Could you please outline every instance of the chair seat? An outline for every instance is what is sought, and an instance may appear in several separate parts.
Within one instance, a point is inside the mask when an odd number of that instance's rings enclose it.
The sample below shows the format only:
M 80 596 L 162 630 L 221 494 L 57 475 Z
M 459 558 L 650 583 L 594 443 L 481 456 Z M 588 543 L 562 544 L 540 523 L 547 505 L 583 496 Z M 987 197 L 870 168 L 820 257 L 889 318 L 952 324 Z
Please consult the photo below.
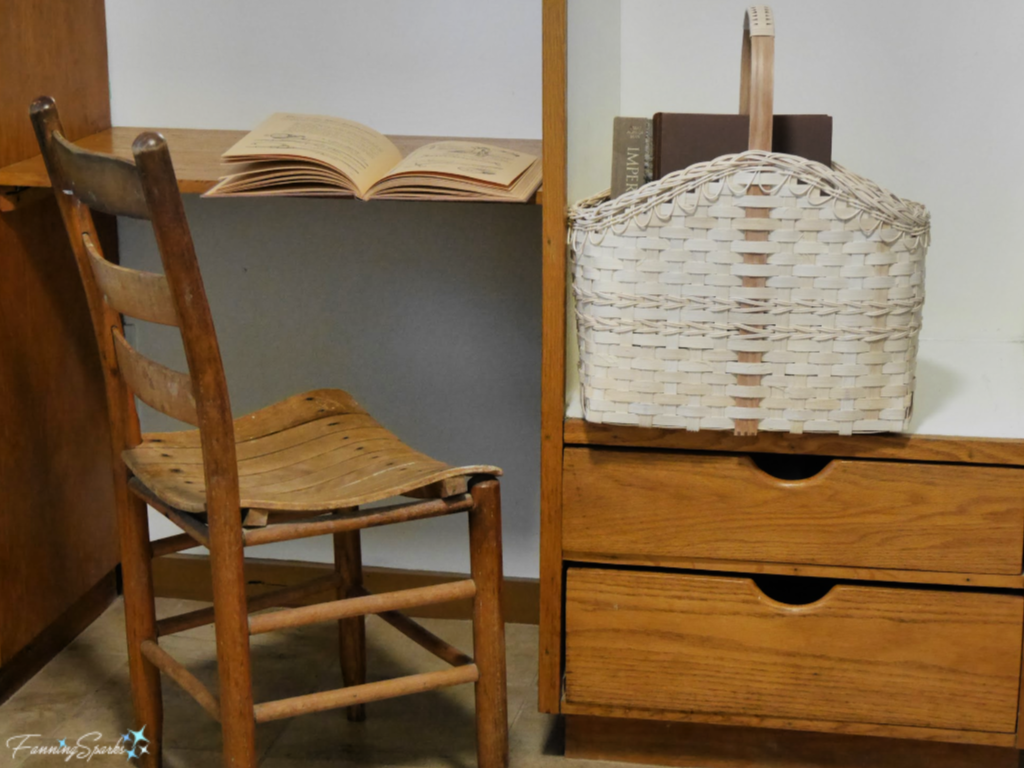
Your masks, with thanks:
M 497 467 L 481 465 L 453 467 L 413 450 L 373 419 L 348 393 L 340 390 L 317 390 L 297 395 L 234 421 L 241 507 L 294 512 L 326 511 L 361 505 L 412 492 L 446 480 L 480 474 L 497 476 L 502 473 Z M 205 513 L 205 485 L 199 430 L 144 434 L 142 444 L 122 454 L 129 469 L 148 489 L 168 505 L 190 513 Z

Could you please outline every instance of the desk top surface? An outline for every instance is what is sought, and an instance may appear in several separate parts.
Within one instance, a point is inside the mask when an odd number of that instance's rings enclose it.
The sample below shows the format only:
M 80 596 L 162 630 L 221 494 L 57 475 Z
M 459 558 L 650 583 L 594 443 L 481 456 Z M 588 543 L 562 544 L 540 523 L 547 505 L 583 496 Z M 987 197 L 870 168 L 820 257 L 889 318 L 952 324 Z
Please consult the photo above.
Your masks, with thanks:
M 249 132 L 244 130 L 164 129 L 125 127 L 115 127 L 76 141 L 76 145 L 89 150 L 111 154 L 127 159 L 132 159 L 131 146 L 137 135 L 148 130 L 158 130 L 168 141 L 181 192 L 199 194 L 206 192 L 223 176 L 231 171 L 221 162 L 221 155 Z M 41 155 L 33 157 L 0 169 L 0 187 L 50 187 L 49 181 Z M 541 140 L 522 139 L 472 138 L 468 140 L 479 141 L 541 156 Z M 389 136 L 404 156 L 419 147 L 432 142 L 462 137 L 410 136 Z M 540 203 L 540 192 L 535 200 Z

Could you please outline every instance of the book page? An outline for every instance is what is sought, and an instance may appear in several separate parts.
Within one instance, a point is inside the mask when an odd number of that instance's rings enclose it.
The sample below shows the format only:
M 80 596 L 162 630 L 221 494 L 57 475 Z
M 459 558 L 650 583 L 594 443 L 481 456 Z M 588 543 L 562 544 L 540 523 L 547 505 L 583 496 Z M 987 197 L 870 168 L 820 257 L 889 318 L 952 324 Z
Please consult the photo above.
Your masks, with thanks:
M 405 174 L 430 174 L 463 177 L 495 186 L 508 187 L 538 158 L 526 153 L 471 141 L 450 140 L 428 144 L 410 153 L 386 175 L 390 178 Z
M 459 199 L 485 201 L 525 202 L 535 194 L 541 182 L 542 170 L 539 162 L 534 162 L 507 188 L 463 177 L 444 177 L 444 184 L 438 184 L 438 174 L 402 174 L 396 177 L 389 176 L 374 186 L 370 194 L 370 199 L 416 200 L 428 200 Z
M 401 154 L 391 141 L 382 134 L 362 124 L 341 118 L 287 113 L 274 113 L 223 155 L 224 160 L 230 162 L 242 162 L 260 159 L 298 157 L 311 159 L 335 168 L 351 180 L 358 192 L 362 194 L 401 160 Z

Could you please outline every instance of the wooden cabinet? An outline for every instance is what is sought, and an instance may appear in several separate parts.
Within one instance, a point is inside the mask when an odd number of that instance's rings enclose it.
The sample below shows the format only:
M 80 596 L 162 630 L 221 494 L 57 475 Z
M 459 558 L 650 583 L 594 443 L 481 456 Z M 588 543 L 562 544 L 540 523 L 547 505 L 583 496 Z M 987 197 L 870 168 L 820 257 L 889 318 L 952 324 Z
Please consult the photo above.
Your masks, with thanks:
M 113 570 L 118 563 L 109 437 L 103 380 L 85 298 L 52 193 L 18 209 L 7 210 L 24 192 L 0 186 L 0 562 L 0 701 L 102 611 L 116 595 Z M 0 71 L 4 72 L 0 98 L 0 168 L 39 153 L 28 117 L 28 104 L 41 93 L 52 93 L 66 106 L 68 134 L 75 138 L 110 127 L 104 12 L 102 1 L 16 0 L 4 4 L 0 20 Z M 116 233 L 111 218 L 99 222 L 108 252 L 116 253 Z
M 544 267 L 540 708 L 567 716 L 567 754 L 582 757 L 729 768 L 737 766 L 942 766 L 1015 765 L 1024 734 L 1019 722 L 1024 591 L 1024 440 L 912 434 L 853 436 L 763 434 L 741 438 L 725 432 L 697 432 L 587 424 L 566 408 L 572 394 L 573 345 L 568 342 L 566 220 L 573 157 L 595 150 L 578 136 L 582 112 L 601 99 L 600 87 L 580 86 L 579 67 L 566 66 L 573 37 L 589 36 L 589 50 L 612 51 L 616 40 L 600 40 L 602 25 L 567 15 L 567 7 L 593 14 L 604 7 L 611 26 L 618 24 L 617 4 L 545 0 Z M 602 188 L 590 178 L 584 195 Z M 574 76 L 579 95 L 566 92 Z
M 775 730 L 830 733 L 840 740 L 831 747 L 868 759 L 879 749 L 845 741 L 854 735 L 1008 748 L 1017 746 L 1024 600 L 1024 473 L 1017 441 L 989 441 L 975 454 L 968 441 L 878 437 L 853 439 L 846 451 L 829 437 L 715 435 L 715 450 L 706 450 L 707 434 L 672 434 L 673 450 L 651 450 L 655 431 L 603 427 L 592 433 L 581 423 L 567 422 L 561 454 L 559 507 L 546 508 L 542 630 L 558 639 L 558 675 L 540 678 L 557 711 L 568 716 L 568 741 L 573 756 L 625 758 L 611 735 L 634 719 L 764 728 L 763 748 L 776 743 Z M 666 756 L 634 744 L 628 759 L 657 762 Z M 986 755 L 968 752 L 959 765 L 985 764 Z M 796 755 L 788 766 L 832 765 Z M 881 458 L 895 449 L 904 442 L 904 461 Z M 905 765 L 930 765 L 930 751 Z M 609 719 L 597 738 L 593 718 Z M 675 765 L 720 765 L 704 755 L 702 761 Z

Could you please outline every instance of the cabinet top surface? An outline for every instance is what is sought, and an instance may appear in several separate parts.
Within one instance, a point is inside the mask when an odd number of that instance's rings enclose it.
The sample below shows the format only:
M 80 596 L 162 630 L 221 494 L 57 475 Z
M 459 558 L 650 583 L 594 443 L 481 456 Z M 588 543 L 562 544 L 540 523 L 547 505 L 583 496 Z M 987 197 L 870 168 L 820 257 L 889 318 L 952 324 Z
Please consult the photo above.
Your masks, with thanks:
M 786 433 L 763 433 L 751 438 L 738 438 L 727 432 L 688 432 L 684 430 L 650 429 L 593 424 L 583 421 L 579 395 L 576 391 L 569 392 L 564 440 L 566 444 L 697 450 L 795 452 L 894 459 L 1024 465 L 1024 346 L 1021 342 L 968 340 L 964 341 L 922 340 L 919 345 L 914 411 L 910 430 L 903 434 L 839 436 L 831 435 L 790 435 Z

